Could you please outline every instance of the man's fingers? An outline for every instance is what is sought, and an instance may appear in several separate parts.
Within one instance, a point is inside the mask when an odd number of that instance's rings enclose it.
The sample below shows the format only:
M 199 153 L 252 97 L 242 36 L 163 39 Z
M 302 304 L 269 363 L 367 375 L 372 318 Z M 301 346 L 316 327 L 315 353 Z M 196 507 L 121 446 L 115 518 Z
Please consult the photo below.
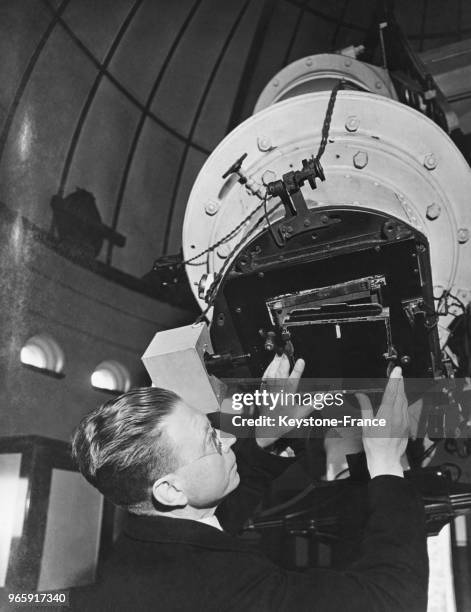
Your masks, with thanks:
M 298 359 L 295 363 L 292 371 L 290 376 L 288 377 L 291 379 L 297 379 L 301 378 L 302 375 L 305 367 L 305 361 L 302 359 Z
M 281 358 L 277 376 L 280 378 L 289 378 L 290 363 L 288 358 L 286 354 L 282 353 Z
M 275 355 L 273 359 L 268 366 L 265 371 L 262 377 L 262 380 L 273 378 L 276 378 L 278 369 L 281 361 L 281 356 Z
M 400 391 L 404 392 L 404 387 L 402 375 L 402 371 L 400 367 L 395 367 L 391 373 L 384 392 L 382 400 L 380 409 L 384 407 L 387 410 L 392 409 L 396 402 L 396 400 L 399 396 Z
M 355 393 L 355 397 L 356 397 L 359 403 L 362 415 L 362 418 L 373 418 L 374 416 L 373 409 L 371 401 L 367 395 L 363 393 Z
M 396 392 L 397 390 L 396 396 L 396 400 L 398 400 L 402 403 L 407 402 L 405 394 L 404 381 L 402 374 L 402 370 L 400 367 L 396 367 L 391 371 L 390 379 L 392 379 L 392 383 L 397 383 Z
M 404 386 L 404 381 L 401 368 L 395 367 L 391 372 L 379 411 L 377 416 L 388 419 L 393 437 L 408 437 L 410 430 L 409 408 Z
M 290 362 L 286 354 L 276 355 L 266 369 L 262 377 L 262 380 L 277 379 L 286 379 L 297 380 L 301 378 L 305 367 L 305 363 L 303 359 L 298 359 L 295 364 L 290 375 Z

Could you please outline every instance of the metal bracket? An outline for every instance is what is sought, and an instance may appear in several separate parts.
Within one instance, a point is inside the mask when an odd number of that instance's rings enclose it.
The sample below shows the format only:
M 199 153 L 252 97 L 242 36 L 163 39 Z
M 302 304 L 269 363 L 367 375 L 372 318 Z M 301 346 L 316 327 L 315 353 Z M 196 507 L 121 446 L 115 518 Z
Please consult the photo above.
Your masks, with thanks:
M 316 188 L 316 179 L 325 180 L 325 176 L 320 161 L 312 156 L 311 158 L 302 160 L 302 165 L 301 170 L 293 171 L 284 174 L 281 180 L 274 181 L 267 184 L 267 194 L 273 197 L 279 197 L 282 202 L 285 209 L 285 219 L 292 222 L 287 225 L 282 224 L 279 228 L 279 233 L 283 244 L 292 235 L 302 228 L 307 229 L 312 227 L 312 222 L 309 216 L 310 213 L 303 195 L 300 189 L 307 180 L 312 189 Z M 321 223 L 320 227 L 329 223 Z
M 401 303 L 402 307 L 411 327 L 415 326 L 415 317 L 420 314 L 425 315 L 427 314 L 424 308 L 424 302 L 422 297 L 417 298 L 402 300 Z

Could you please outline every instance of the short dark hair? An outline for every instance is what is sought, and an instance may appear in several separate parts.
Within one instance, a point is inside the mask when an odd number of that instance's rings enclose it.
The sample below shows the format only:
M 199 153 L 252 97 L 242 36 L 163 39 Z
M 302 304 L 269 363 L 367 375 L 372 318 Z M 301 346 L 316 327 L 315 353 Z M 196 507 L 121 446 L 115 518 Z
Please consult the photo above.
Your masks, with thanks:
M 85 478 L 116 505 L 131 507 L 151 500 L 151 489 L 153 482 L 175 468 L 176 462 L 172 448 L 162 429 L 163 420 L 181 399 L 177 394 L 165 389 L 155 387 L 135 388 L 105 403 L 84 417 L 75 431 L 72 441 L 72 454 Z

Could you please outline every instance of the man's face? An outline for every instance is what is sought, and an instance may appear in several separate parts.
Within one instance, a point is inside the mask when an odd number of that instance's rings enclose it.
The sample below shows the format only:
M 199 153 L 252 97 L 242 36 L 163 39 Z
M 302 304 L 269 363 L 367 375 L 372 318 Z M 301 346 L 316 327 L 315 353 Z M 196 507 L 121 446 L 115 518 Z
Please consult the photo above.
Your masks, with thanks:
M 240 480 L 237 470 L 236 458 L 231 448 L 235 441 L 234 436 L 221 436 L 220 454 L 214 440 L 214 431 L 208 419 L 203 413 L 181 401 L 176 405 L 171 413 L 167 416 L 165 430 L 170 442 L 174 447 L 174 451 L 178 461 L 178 467 L 174 472 L 177 476 L 190 505 L 197 508 L 214 507 L 229 493 L 236 488 Z

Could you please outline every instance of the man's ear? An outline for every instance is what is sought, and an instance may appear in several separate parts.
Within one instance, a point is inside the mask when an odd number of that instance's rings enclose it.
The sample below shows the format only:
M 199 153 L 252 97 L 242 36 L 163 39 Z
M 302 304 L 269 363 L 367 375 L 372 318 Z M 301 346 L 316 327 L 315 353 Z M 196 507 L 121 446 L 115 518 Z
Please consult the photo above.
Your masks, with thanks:
M 170 474 L 163 477 L 155 481 L 152 488 L 152 492 L 153 496 L 158 503 L 165 506 L 176 507 L 174 506 L 182 507 L 187 505 L 188 501 L 186 496 L 178 480 L 174 475 Z

